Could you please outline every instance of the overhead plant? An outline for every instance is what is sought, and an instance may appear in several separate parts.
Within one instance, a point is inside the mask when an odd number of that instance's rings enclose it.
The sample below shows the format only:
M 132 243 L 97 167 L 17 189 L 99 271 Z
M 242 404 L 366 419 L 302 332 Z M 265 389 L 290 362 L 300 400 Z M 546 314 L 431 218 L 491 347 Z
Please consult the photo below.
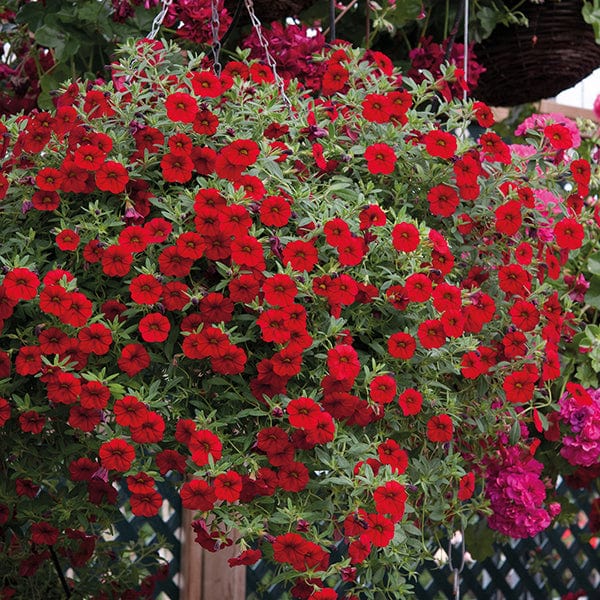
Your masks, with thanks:
M 589 190 L 589 163 L 578 156 L 573 131 L 555 119 L 527 131 L 525 147 L 511 148 L 489 129 L 495 121 L 487 105 L 444 99 L 441 93 L 457 78 L 453 67 L 415 82 L 402 76 L 383 55 L 340 45 L 322 54 L 318 99 L 293 80 L 288 85 L 268 67 L 241 54 L 217 76 L 201 56 L 185 53 L 172 43 L 144 41 L 123 46 L 110 83 L 72 83 L 60 90 L 53 110 L 6 118 L 0 126 L 1 335 L 0 342 L 0 591 L 4 597 L 54 597 L 66 590 L 78 598 L 147 597 L 157 576 L 145 559 L 160 561 L 153 548 L 115 546 L 105 537 L 121 514 L 117 493 L 128 496 L 122 511 L 144 518 L 156 515 L 163 504 L 158 482 L 177 491 L 184 508 L 195 512 L 195 540 L 210 552 L 238 542 L 234 566 L 269 561 L 295 598 L 408 598 L 411 577 L 450 535 L 484 519 L 500 535 L 529 538 L 550 526 L 560 509 L 536 451 L 558 411 L 564 421 L 578 407 L 589 412 L 599 399 L 573 376 L 562 395 L 561 348 L 581 327 L 571 314 L 574 300 L 556 290 L 562 267 L 586 245 L 586 231 L 598 235 L 599 209 L 584 202 Z M 552 442 L 556 451 L 572 446 L 571 433 Z M 468 135 L 475 122 L 482 134 Z

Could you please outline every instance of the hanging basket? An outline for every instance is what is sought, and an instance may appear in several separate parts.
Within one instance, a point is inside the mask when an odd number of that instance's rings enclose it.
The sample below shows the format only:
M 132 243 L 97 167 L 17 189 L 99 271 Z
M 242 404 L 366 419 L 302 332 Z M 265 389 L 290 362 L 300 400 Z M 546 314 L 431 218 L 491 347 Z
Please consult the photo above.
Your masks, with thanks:
M 528 1 L 520 9 L 528 18 L 530 26 L 498 26 L 491 36 L 474 48 L 479 62 L 485 66 L 486 72 L 481 75 L 478 86 L 474 92 L 475 97 L 493 106 L 512 106 L 552 97 L 576 84 L 600 66 L 600 46 L 596 44 L 592 27 L 585 23 L 581 14 L 582 4 L 580 0 L 561 0 L 535 4 Z

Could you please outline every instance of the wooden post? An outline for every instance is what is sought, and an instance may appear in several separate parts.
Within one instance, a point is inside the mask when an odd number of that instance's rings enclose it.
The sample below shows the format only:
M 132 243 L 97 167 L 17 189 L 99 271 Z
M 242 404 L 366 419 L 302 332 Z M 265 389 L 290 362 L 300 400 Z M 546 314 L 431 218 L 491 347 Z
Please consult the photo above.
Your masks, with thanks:
M 183 508 L 182 521 L 181 567 L 180 600 L 245 600 L 246 567 L 229 567 L 227 560 L 238 553 L 239 548 L 235 545 L 213 553 L 207 551 L 194 541 L 194 534 L 191 524 L 194 519 L 194 512 Z

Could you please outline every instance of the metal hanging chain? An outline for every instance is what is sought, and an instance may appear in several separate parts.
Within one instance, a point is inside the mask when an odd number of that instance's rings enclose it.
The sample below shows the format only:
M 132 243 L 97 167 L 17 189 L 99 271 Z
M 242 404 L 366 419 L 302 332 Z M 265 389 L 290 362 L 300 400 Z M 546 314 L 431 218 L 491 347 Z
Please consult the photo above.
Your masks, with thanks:
M 452 549 L 452 541 L 450 540 L 448 544 L 448 563 L 453 575 L 453 600 L 460 600 L 460 587 L 461 579 L 460 575 L 464 568 L 465 562 L 465 543 L 464 530 L 462 527 L 459 533 L 460 533 L 461 539 L 459 543 L 460 545 L 460 561 L 459 565 L 454 565 L 452 557 L 453 550 Z
M 212 42 L 211 50 L 213 55 L 213 66 L 215 73 L 218 77 L 221 75 L 222 66 L 220 62 L 220 54 L 222 47 L 219 37 L 220 23 L 220 18 L 218 8 L 218 0 L 211 0 L 211 20 Z
M 280 76 L 277 71 L 276 62 L 270 52 L 267 39 L 263 36 L 262 25 L 255 13 L 254 9 L 253 0 L 243 0 L 247 10 L 253 27 L 256 32 L 260 45 L 263 50 L 267 64 L 272 70 L 275 80 L 275 81 L 279 88 L 280 94 L 287 107 L 291 110 L 292 106 L 291 102 L 285 92 L 285 82 Z
M 162 4 L 161 9 L 154 19 L 152 24 L 150 33 L 147 36 L 148 39 L 153 40 L 155 39 L 166 16 L 170 6 L 173 0 L 162 0 Z
M 466 0 L 464 7 L 464 34 L 463 38 L 464 52 L 463 66 L 464 70 L 464 77 L 465 87 L 468 87 L 468 73 L 469 63 L 468 59 L 469 53 L 469 8 L 469 0 Z M 467 89 L 463 89 L 463 101 L 467 101 Z

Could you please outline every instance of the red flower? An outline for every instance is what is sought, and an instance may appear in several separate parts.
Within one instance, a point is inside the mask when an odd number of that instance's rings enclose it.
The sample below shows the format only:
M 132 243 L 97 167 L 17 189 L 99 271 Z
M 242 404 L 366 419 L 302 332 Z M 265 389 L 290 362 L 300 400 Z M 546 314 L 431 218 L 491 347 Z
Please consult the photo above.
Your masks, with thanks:
M 111 245 L 104 249 L 101 260 L 103 272 L 110 277 L 123 277 L 129 273 L 133 259 L 131 253 L 125 248 L 119 245 Z
M 155 460 L 160 473 L 164 476 L 170 471 L 172 470 L 183 474 L 186 469 L 186 458 L 176 451 L 167 449 L 160 452 L 156 455 Z
M 349 73 L 348 70 L 338 63 L 328 63 L 325 71 L 323 74 L 321 82 L 321 90 L 324 96 L 330 95 L 343 89 L 349 77 Z
M 182 92 L 176 92 L 167 96 L 165 103 L 165 107 L 168 118 L 175 122 L 193 123 L 198 111 L 198 106 L 196 100 L 189 94 Z
M 361 366 L 356 351 L 349 344 L 339 344 L 327 352 L 327 365 L 330 373 L 335 380 L 354 380 L 360 371 Z
M 492 127 L 495 123 L 495 119 L 492 111 L 484 102 L 476 101 L 473 105 L 475 116 L 479 125 L 485 128 Z
M 153 487 L 155 483 L 155 480 L 144 472 L 140 472 L 136 474 L 128 476 L 126 479 L 127 485 L 131 493 L 140 494 L 148 493 L 153 491 Z
M 149 313 L 140 320 L 138 326 L 141 336 L 144 341 L 152 343 L 157 342 L 163 342 L 167 340 L 171 326 L 169 319 L 161 313 Z
M 554 226 L 554 234 L 556 241 L 560 248 L 564 249 L 573 250 L 580 248 L 582 245 L 584 237 L 584 230 L 582 225 L 572 218 L 564 218 L 556 223 Z
M 156 303 L 160 300 L 163 290 L 162 284 L 157 280 L 155 276 L 146 274 L 141 274 L 132 279 L 129 288 L 132 300 L 136 303 L 139 304 L 151 305 Z
M 221 82 L 217 76 L 210 71 L 207 70 L 203 71 L 196 71 L 189 74 L 194 92 L 197 96 L 204 97 L 215 98 L 219 96 L 223 91 Z
M 203 429 L 194 432 L 190 439 L 189 448 L 192 455 L 192 460 L 199 466 L 206 466 L 209 462 L 209 455 L 212 459 L 216 463 L 222 457 L 222 445 L 219 439 L 215 434 L 208 430 Z
M 236 557 L 229 558 L 228 563 L 230 567 L 247 565 L 248 566 L 252 565 L 262 558 L 262 553 L 260 549 L 247 549 L 240 554 Z
M 524 403 L 530 401 L 533 397 L 536 382 L 539 375 L 535 370 L 531 370 L 527 368 L 523 368 L 506 376 L 503 383 L 503 388 L 508 402 L 515 403 Z
M 419 245 L 420 241 L 420 237 L 418 229 L 412 223 L 403 222 L 395 225 L 392 231 L 392 241 L 395 249 L 400 252 L 413 252 Z
M 462 501 L 468 500 L 473 496 L 475 489 L 475 476 L 473 472 L 470 472 L 462 476 L 459 482 L 459 489 L 457 495 L 458 499 Z
M 405 417 L 418 414 L 421 411 L 423 399 L 421 394 L 417 389 L 409 388 L 401 393 L 398 399 L 398 402 Z
M 289 264 L 296 271 L 301 271 L 311 272 L 318 262 L 318 253 L 316 248 L 314 242 L 310 241 L 295 240 L 288 243 L 283 250 L 282 260 L 284 264 Z
M 366 536 L 374 546 L 381 547 L 387 546 L 392 540 L 394 536 L 394 522 L 379 514 L 374 513 L 372 514 L 368 514 L 365 518 L 368 527 L 365 533 Z
M 7 273 L 2 284 L 5 296 L 12 300 L 16 301 L 23 300 L 31 300 L 36 297 L 40 281 L 36 274 L 26 268 L 14 268 Z
M 30 532 L 31 541 L 36 544 L 54 545 L 58 540 L 60 531 L 55 527 L 44 521 L 31 524 Z
M 371 204 L 362 209 L 359 215 L 360 226 L 359 227 L 361 231 L 367 230 L 371 227 L 377 227 L 384 226 L 388 220 L 385 213 L 377 204 Z
M 369 536 L 363 533 L 358 540 L 355 540 L 350 543 L 348 549 L 351 564 L 360 564 L 367 558 L 371 551 L 371 542 Z
M 372 380 L 369 387 L 370 396 L 373 401 L 380 404 L 387 404 L 392 402 L 397 390 L 396 382 L 394 378 L 389 375 L 379 375 Z
M 404 288 L 404 292 L 410 301 L 415 302 L 426 302 L 431 297 L 432 289 L 432 282 L 427 275 L 420 273 L 416 273 L 409 276 L 406 280 Z
M 247 359 L 246 353 L 241 347 L 231 344 L 229 344 L 221 350 L 217 356 L 211 357 L 211 368 L 217 373 L 227 375 L 241 374 L 244 370 Z
M 498 274 L 498 279 L 501 290 L 508 294 L 522 296 L 529 293 L 531 286 L 531 277 L 528 272 L 523 269 L 520 265 L 511 264 L 500 268 Z
M 126 248 L 130 253 L 142 252 L 147 248 L 149 235 L 144 228 L 138 225 L 130 225 L 124 229 L 119 233 L 118 240 L 119 244 Z
M 92 477 L 98 470 L 101 466 L 96 462 L 86 457 L 82 457 L 73 461 L 69 465 L 69 474 L 72 481 L 90 481 Z
M 157 515 L 163 503 L 163 499 L 160 494 L 153 490 L 152 490 L 141 493 L 133 493 L 130 497 L 130 504 L 132 513 L 137 516 L 146 517 L 152 517 Z
M 64 178 L 63 173 L 57 169 L 50 167 L 45 167 L 38 172 L 35 179 L 37 187 L 41 190 L 49 192 L 55 192 L 61 188 Z
M 80 168 L 90 171 L 97 171 L 104 162 L 106 155 L 102 150 L 95 145 L 91 144 L 83 144 L 76 149 L 73 156 L 75 164 Z
M 159 414 L 153 411 L 146 410 L 136 422 L 130 425 L 131 436 L 132 440 L 137 443 L 157 443 L 162 440 L 165 429 L 165 423 L 163 417 Z
M 364 155 L 367 162 L 367 168 L 371 174 L 389 174 L 394 171 L 397 157 L 393 149 L 388 145 L 384 143 L 377 143 L 371 145 L 366 148 Z
M 362 115 L 367 121 L 378 123 L 384 123 L 389 122 L 392 116 L 391 112 L 390 101 L 387 96 L 380 94 L 372 93 L 366 95 L 362 103 Z
M 261 201 L 260 206 L 260 217 L 261 221 L 265 226 L 272 227 L 283 227 L 288 223 L 292 213 L 290 203 L 282 196 L 268 196 Z
M 303 463 L 291 461 L 283 464 L 280 468 L 278 474 L 278 484 L 284 491 L 293 492 L 298 492 L 305 488 L 310 479 L 308 470 Z
M 407 494 L 404 486 L 396 481 L 390 481 L 375 489 L 373 495 L 377 512 L 391 515 L 392 521 L 397 521 L 401 519 L 404 513 Z
M 388 351 L 392 357 L 407 360 L 413 356 L 416 349 L 416 343 L 414 338 L 410 334 L 402 332 L 398 332 L 391 335 L 387 342 Z
M 557 150 L 565 150 L 571 148 L 573 145 L 573 141 L 571 133 L 567 127 L 561 124 L 555 123 L 556 124 L 547 125 L 544 129 L 544 135 L 548 140 L 552 147 Z
M 449 159 L 453 157 L 457 148 L 457 142 L 455 136 L 448 132 L 436 129 L 434 129 L 423 136 L 422 140 L 425 144 L 426 151 L 433 157 L 439 157 L 445 159 Z
M 168 246 L 160 253 L 158 260 L 160 272 L 166 276 L 179 277 L 185 277 L 190 273 L 194 260 L 183 256 L 177 246 Z
M 521 202 L 515 200 L 511 200 L 497 208 L 495 211 L 495 229 L 500 233 L 509 236 L 516 234 L 519 230 L 522 223 L 521 206 Z
M 262 290 L 264 294 L 265 301 L 272 305 L 283 307 L 293 304 L 298 291 L 296 284 L 289 275 L 283 274 L 276 274 L 265 279 L 262 285 Z
M 110 390 L 107 386 L 97 381 L 87 381 L 82 384 L 79 400 L 82 407 L 89 408 L 103 409 L 107 406 L 111 395 Z
M 533 303 L 518 299 L 509 310 L 512 322 L 517 328 L 523 331 L 532 331 L 537 326 L 540 317 L 540 313 Z
M 429 209 L 432 214 L 437 216 L 448 217 L 454 214 L 460 202 L 457 192 L 452 188 L 444 184 L 439 184 L 431 189 L 426 196 L 429 203 Z
M 80 343 L 80 347 L 83 352 L 90 354 L 103 355 L 108 352 L 113 341 L 111 331 L 109 328 L 99 323 L 94 323 L 89 326 L 81 329 L 78 333 L 78 339 Z
M 263 270 L 265 265 L 264 258 L 264 253 L 262 245 L 255 237 L 248 235 L 243 235 L 233 240 L 231 244 L 231 258 L 233 262 L 241 266 L 249 267 Z
M 214 490 L 209 483 L 202 479 L 194 479 L 184 483 L 180 491 L 180 495 L 183 508 L 194 510 L 199 510 L 204 512 L 209 511 L 213 508 L 216 500 L 216 496 Z
M 492 161 L 497 161 L 505 164 L 509 164 L 511 160 L 510 150 L 505 142 L 496 134 L 492 132 L 489 132 L 482 135 L 479 141 L 485 156 Z
M 31 410 L 23 413 L 19 416 L 19 424 L 22 431 L 34 434 L 39 434 L 43 429 L 46 422 L 45 416 L 35 411 Z
M 123 372 L 132 377 L 149 366 L 151 362 L 150 357 L 145 349 L 141 344 L 133 343 L 126 345 L 122 350 L 119 358 L 117 361 L 118 366 Z
M 31 200 L 33 207 L 38 210 L 49 211 L 56 210 L 60 204 L 60 196 L 54 191 L 40 191 L 42 190 L 36 192 L 32 195 Z
M 255 163 L 260 153 L 260 149 L 257 143 L 250 139 L 237 139 L 221 149 L 221 154 L 225 157 L 228 162 L 245 168 L 250 166 Z
M 118 194 L 124 191 L 129 180 L 129 176 L 125 167 L 121 164 L 114 161 L 107 161 L 95 172 L 95 182 L 99 190 L 110 192 L 113 194 Z
M 306 429 L 312 429 L 317 425 L 318 417 L 321 413 L 321 409 L 317 403 L 312 399 L 307 397 L 300 397 L 290 401 L 286 409 L 288 416 L 289 422 L 292 427 Z
M 37 346 L 22 346 L 19 350 L 15 360 L 15 369 L 19 375 L 34 375 L 40 372 L 42 368 L 41 354 L 41 349 Z
M 69 425 L 74 428 L 86 432 L 91 432 L 101 422 L 102 414 L 100 410 L 93 408 L 87 408 L 79 405 L 75 405 L 70 407 L 68 422 Z
M 580 384 L 573 382 L 568 382 L 566 385 L 566 390 L 573 398 L 578 406 L 588 406 L 592 405 L 594 401 L 590 395 L 584 387 Z
M 129 470 L 135 457 L 135 451 L 133 447 L 124 440 L 117 438 L 103 443 L 99 449 L 99 456 L 103 467 L 109 470 L 115 470 L 121 472 L 125 472 Z
M 194 164 L 192 160 L 188 155 L 181 153 L 168 153 L 163 156 L 160 163 L 163 178 L 166 182 L 183 183 L 190 181 L 194 168 Z
M 427 423 L 427 438 L 433 442 L 447 442 L 451 440 L 453 435 L 453 423 L 451 417 L 445 413 L 440 415 L 436 415 L 430 418 Z
M 11 408 L 9 402 L 4 398 L 0 398 L 0 427 L 3 427 L 10 418 L 11 414 Z
M 446 338 L 446 334 L 442 322 L 437 319 L 431 319 L 425 321 L 419 325 L 417 333 L 421 345 L 426 349 L 440 348 L 445 344 Z
M 77 402 L 81 391 L 81 380 L 69 372 L 57 371 L 48 376 L 46 386 L 47 396 L 50 401 L 63 404 L 73 404 Z
M 381 464 L 392 466 L 392 471 L 397 474 L 403 474 L 406 470 L 408 466 L 408 456 L 406 452 L 399 447 L 398 443 L 393 440 L 389 439 L 378 446 L 378 454 Z
M 213 483 L 214 491 L 216 498 L 231 503 L 235 502 L 239 499 L 242 488 L 242 477 L 236 472 L 231 470 L 216 476 Z

